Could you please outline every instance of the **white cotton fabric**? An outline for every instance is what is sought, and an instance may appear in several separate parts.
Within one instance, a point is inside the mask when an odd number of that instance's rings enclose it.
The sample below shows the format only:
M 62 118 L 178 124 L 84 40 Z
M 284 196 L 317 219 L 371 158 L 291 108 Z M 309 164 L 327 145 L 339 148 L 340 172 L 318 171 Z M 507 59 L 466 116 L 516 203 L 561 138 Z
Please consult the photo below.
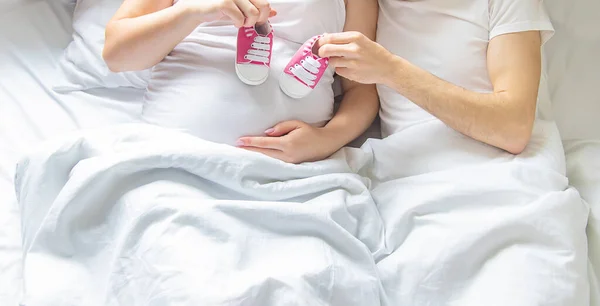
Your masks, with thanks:
M 487 48 L 490 40 L 499 35 L 532 30 L 542 30 L 542 41 L 547 41 L 552 35 L 553 29 L 541 0 L 436 0 L 414 1 L 381 0 L 377 39 L 384 47 L 414 64 L 449 82 L 476 92 L 491 92 L 493 88 L 487 71 Z M 401 95 L 386 86 L 378 86 L 381 102 L 382 133 L 384 137 L 399 131 L 424 122 L 437 119 Z
M 132 87 L 141 89 L 146 87 L 150 74 L 149 70 L 129 72 L 114 73 L 109 70 L 102 57 L 102 51 L 104 47 L 105 35 L 105 27 L 122 3 L 122 0 L 78 0 L 75 7 L 73 18 L 73 40 L 66 48 L 58 64 L 58 72 L 53 89 L 62 92 L 100 88 Z
M 15 167 L 22 154 L 39 145 L 45 140 L 69 131 L 80 129 L 135 121 L 141 111 L 143 91 L 134 88 L 102 89 L 64 93 L 57 93 L 51 89 L 57 77 L 56 67 L 65 47 L 70 43 L 72 37 L 70 28 L 73 8 L 60 1 L 32 0 L 21 0 L 14 2 L 15 6 L 6 8 L 0 0 L 0 80 L 0 306 L 18 306 L 22 289 L 22 259 L 20 214 L 14 190 Z
M 593 282 L 595 297 L 587 304 L 581 253 L 586 243 L 582 234 L 583 212 L 572 188 L 565 190 L 564 178 L 539 170 L 549 164 L 556 165 L 555 171 L 561 172 L 562 158 L 540 158 L 539 147 L 552 143 L 555 151 L 559 147 L 554 138 L 534 136 L 535 150 L 518 158 L 474 143 L 460 151 L 446 148 L 456 140 L 466 141 L 462 136 L 430 122 L 442 130 L 430 129 L 427 134 L 411 134 L 410 129 L 384 141 L 373 141 L 363 150 L 378 152 L 376 156 L 357 154 L 346 159 L 362 165 L 370 156 L 384 169 L 415 177 L 398 180 L 374 191 L 385 217 L 388 248 L 398 250 L 378 261 L 378 273 L 385 284 L 382 296 L 387 296 L 388 305 L 528 305 L 600 305 L 598 281 Z M 84 286 L 101 296 L 100 289 L 86 279 L 78 279 L 71 283 L 59 283 L 75 270 L 86 271 L 87 267 L 78 263 L 79 258 L 57 257 L 42 248 L 29 258 L 30 249 L 21 249 L 21 225 L 30 222 L 22 216 L 14 191 L 15 164 L 22 154 L 42 144 L 44 140 L 60 135 L 66 131 L 132 121 L 141 108 L 141 92 L 128 88 L 57 94 L 50 89 L 56 75 L 54 68 L 62 49 L 69 43 L 69 13 L 61 9 L 59 1 L 16 1 L 17 7 L 9 7 L 0 18 L 0 64 L 0 162 L 0 305 L 19 305 L 22 284 L 42 280 L 35 286 L 27 286 L 28 299 L 48 295 L 38 304 L 45 305 L 63 297 L 59 305 L 70 305 L 65 300 L 80 293 L 77 289 Z M 592 210 L 588 232 L 591 259 L 597 264 L 590 268 L 590 279 L 595 271 L 599 275 L 600 234 L 599 207 L 600 144 L 596 141 L 565 143 L 570 183 L 578 188 Z M 157 141 L 151 154 L 158 156 L 173 143 L 172 150 L 177 151 L 188 141 L 170 135 L 157 137 L 154 129 L 145 133 L 111 129 L 103 136 L 85 132 L 68 139 L 82 140 L 82 146 L 57 150 L 52 162 L 43 167 L 50 183 L 69 174 L 65 167 L 53 168 L 63 152 L 77 152 L 95 139 L 103 139 L 103 145 L 131 143 L 130 149 L 140 149 L 129 156 L 132 165 L 137 163 L 136 154 L 146 149 L 141 139 Z M 574 75 L 595 76 L 589 70 L 595 65 L 580 65 L 580 55 L 591 62 L 596 58 L 593 52 L 569 52 L 562 50 L 554 55 L 556 75 L 561 77 L 566 68 L 569 75 L 550 84 L 553 92 L 559 87 L 561 103 L 574 105 L 573 110 L 593 109 L 597 96 L 588 83 L 564 82 Z M 598 33 L 590 0 L 579 0 L 562 3 L 555 0 L 562 17 L 555 25 L 566 33 L 560 43 L 579 46 L 579 38 L 588 40 L 587 47 L 598 49 L 592 33 Z M 42 269 L 29 271 L 26 280 L 21 279 L 22 253 L 27 267 L 32 258 L 42 262 L 54 258 L 64 259 L 70 268 L 53 274 L 42 264 Z M 123 279 L 135 280 L 147 267 L 155 268 L 152 280 L 173 278 L 171 271 L 156 261 L 149 260 L 131 267 L 140 274 L 123 274 Z M 191 268 L 200 257 L 189 256 L 178 262 L 168 262 L 170 268 L 178 265 L 191 274 L 197 271 Z M 86 159 L 92 163 L 118 158 L 108 149 L 95 158 Z M 181 206 L 174 190 L 165 189 L 175 211 Z M 569 127 L 578 117 L 566 114 L 566 106 L 558 109 Z M 303 249 L 291 241 L 293 234 L 280 240 L 292 250 Z M 474 152 L 495 152 L 491 162 L 480 157 L 473 158 Z M 306 273 L 300 282 L 315 284 L 319 275 Z M 311 168 L 324 167 L 342 172 L 348 169 L 319 162 Z M 30 208 L 50 204 L 43 193 Z M 124 286 L 124 298 L 143 296 Z M 197 235 L 186 240 L 191 247 L 202 245 Z M 276 257 L 268 265 L 288 270 Z M 156 293 L 154 282 L 139 291 Z M 151 179 L 171 179 L 170 173 L 154 175 Z M 37 192 L 41 184 L 31 184 L 22 188 Z M 299 261 L 303 270 L 313 257 L 308 256 Z M 97 217 L 101 224 L 112 224 L 111 218 Z M 82 232 L 80 237 L 98 237 L 99 233 Z M 534 167 L 518 167 L 532 160 L 538 161 Z M 446 140 L 438 146 L 434 140 L 437 134 Z M 35 239 L 34 244 L 48 246 L 43 239 Z M 170 243 L 176 249 L 181 247 L 178 240 Z M 356 270 L 356 262 L 352 256 L 353 264 L 344 265 Z M 170 236 L 160 237 L 160 243 L 166 243 Z M 471 163 L 470 172 L 463 167 L 465 162 Z M 194 218 L 188 209 L 180 213 Z M 180 286 L 192 294 L 195 288 Z M 396 195 L 388 202 L 384 194 Z M 381 149 L 391 145 L 386 156 Z M 168 158 L 184 157 L 176 152 Z M 152 246 L 154 242 L 145 240 L 142 244 Z M 66 288 L 66 295 L 54 289 Z M 76 183 L 81 177 L 68 176 Z M 264 281 L 262 289 L 274 282 Z M 299 299 L 299 305 L 312 305 Z M 511 191 L 508 197 L 496 196 Z M 240 241 L 241 250 L 246 248 L 244 241 Z M 146 201 L 134 199 L 134 205 Z M 231 161 L 244 157 L 236 154 Z M 63 155 L 70 160 L 75 155 Z M 522 181 L 526 187 L 518 189 Z M 59 241 L 70 239 L 64 235 Z M 192 145 L 200 144 L 194 139 Z
M 249 86 L 240 81 L 235 72 L 237 30 L 229 20 L 202 24 L 186 38 L 160 63 L 153 70 L 145 100 L 143 117 L 147 122 L 186 131 L 203 139 L 223 143 L 234 144 L 240 136 L 264 135 L 265 130 L 284 120 L 297 119 L 316 125 L 322 125 L 331 118 L 333 112 L 334 94 L 332 89 L 333 69 L 328 70 L 318 85 L 309 96 L 301 99 L 290 98 L 279 89 L 279 80 L 284 68 L 297 50 L 311 37 L 328 32 L 341 32 L 345 23 L 345 6 L 343 0 L 272 0 L 271 5 L 279 14 L 270 20 L 274 30 L 274 43 L 270 73 L 266 82 L 259 86 Z
M 126 305 L 259 305 L 263 306 L 296 305 L 379 305 L 381 287 L 373 257 L 383 253 L 383 225 L 368 189 L 368 180 L 356 174 L 343 158 L 299 166 L 288 164 L 248 151 L 205 141 L 187 134 L 153 126 L 131 125 L 78 133 L 55 140 L 20 163 L 15 183 L 22 210 L 25 255 L 23 304 L 52 306 L 77 305 L 97 306 Z M 42 183 L 36 191 L 31 187 L 36 183 Z
M 557 29 L 555 37 L 544 46 L 548 62 L 548 82 L 552 92 L 552 104 L 556 121 L 564 144 L 567 160 L 567 172 L 571 185 L 578 189 L 582 197 L 590 206 L 590 215 L 588 227 L 588 240 L 590 267 L 591 305 L 600 306 L 600 120 L 598 120 L 600 112 L 600 96 L 597 91 L 600 80 L 600 61 L 597 56 L 600 52 L 600 21 L 598 17 L 600 2 L 593 0 L 575 0 L 571 1 L 553 0 L 546 0 L 545 3 L 553 22 Z
M 568 187 L 560 140 L 554 123 L 537 121 L 531 146 L 519 157 L 468 139 L 435 120 L 383 140 L 369 140 L 361 149 L 345 149 L 326 161 L 293 165 L 233 147 L 211 143 L 184 133 L 148 125 L 127 125 L 75 133 L 47 143 L 24 158 L 18 165 L 15 182 L 22 217 L 25 305 L 221 305 L 278 305 L 369 306 L 424 305 L 497 306 L 514 305 L 589 306 L 586 227 L 589 209 L 574 189 Z M 433 135 L 440 135 L 445 141 L 430 141 Z
M 600 306 L 600 140 L 568 140 L 564 142 L 565 151 L 568 157 L 567 162 L 567 173 L 569 177 L 569 183 L 579 191 L 583 200 L 590 206 L 590 215 L 587 229 L 589 258 L 590 264 L 589 275 L 591 291 L 591 306 Z
M 600 80 L 600 22 L 598 12 L 600 12 L 600 1 L 592 0 L 574 0 L 570 1 L 554 0 L 545 0 L 548 10 L 557 29 L 556 36 L 544 47 L 548 62 L 548 78 L 549 86 L 552 90 L 552 102 L 556 121 L 564 141 L 583 140 L 600 140 L 600 96 L 597 91 Z

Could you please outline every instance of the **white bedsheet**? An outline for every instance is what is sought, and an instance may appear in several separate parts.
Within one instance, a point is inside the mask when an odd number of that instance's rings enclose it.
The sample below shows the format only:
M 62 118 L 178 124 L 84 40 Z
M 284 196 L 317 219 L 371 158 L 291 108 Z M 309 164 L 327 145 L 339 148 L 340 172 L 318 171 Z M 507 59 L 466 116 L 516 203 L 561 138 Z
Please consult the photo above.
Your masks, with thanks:
M 0 122 L 0 305 L 15 305 L 19 297 L 21 272 L 20 223 L 13 190 L 14 165 L 21 153 L 36 145 L 42 140 L 79 127 L 92 127 L 114 123 L 134 121 L 139 108 L 139 92 L 129 90 L 85 92 L 66 95 L 58 95 L 50 91 L 56 60 L 70 39 L 70 12 L 57 1 L 29 0 L 19 0 L 0 3 Z M 592 0 L 561 1 L 557 0 L 546 0 L 558 31 L 555 41 L 558 46 L 565 44 L 573 48 L 583 41 L 589 51 L 560 49 L 552 54 L 551 62 L 550 83 L 554 100 L 564 103 L 556 107 L 561 132 L 573 122 L 568 122 L 568 114 L 582 110 L 581 126 L 587 127 L 584 135 L 595 135 L 595 117 L 590 117 L 600 98 L 589 84 L 599 74 L 590 74 L 589 68 L 600 62 L 596 60 L 600 34 L 592 14 L 598 10 L 590 9 L 599 3 Z M 596 212 L 600 197 L 593 187 L 598 185 L 599 171 L 586 171 L 586 169 L 595 169 L 600 153 L 597 146 L 588 141 L 573 147 L 566 143 L 570 179 L 571 184 L 582 190 L 583 196 Z M 569 103 L 583 100 L 590 101 L 587 112 L 585 106 L 569 108 Z M 590 255 L 599 254 L 594 249 L 600 242 L 597 238 L 590 242 Z M 569 78 L 578 75 L 585 75 L 584 82 L 570 82 Z M 567 28 L 571 31 L 561 37 L 560 33 Z M 406 290 L 398 294 L 409 294 L 414 291 Z M 589 222 L 598 222 L 597 214 Z M 571 90 L 575 96 L 566 95 Z M 590 64 L 586 66 L 584 59 Z
M 570 184 L 579 190 L 583 198 L 591 206 L 591 211 L 588 230 L 590 251 L 590 281 L 592 285 L 592 305 L 600 306 L 600 284 L 597 279 L 600 275 L 600 146 L 600 119 L 600 95 L 598 89 L 600 82 L 600 22 L 597 15 L 600 10 L 600 0 L 544 0 L 557 31 L 555 37 L 547 44 L 545 49 L 548 61 L 548 78 L 555 117 L 561 133 L 565 147 Z
M 39 143 L 43 140 L 67 131 L 83 127 L 101 126 L 110 123 L 132 122 L 140 111 L 140 92 L 127 90 L 78 92 L 66 95 L 59 95 L 51 91 L 57 60 L 70 39 L 70 29 L 71 11 L 58 1 L 20 0 L 0 3 L 0 305 L 17 305 L 21 283 L 21 257 L 20 220 L 14 193 L 13 179 L 16 162 L 23 152 Z
M 594 0 L 573 0 L 569 1 L 557 0 L 545 0 L 554 25 L 557 31 L 555 37 L 547 44 L 545 49 L 548 60 L 549 85 L 557 122 L 563 139 L 569 140 L 578 139 L 600 139 L 600 121 L 597 116 L 600 112 L 600 94 L 598 94 L 598 84 L 600 84 L 600 60 L 598 56 L 600 52 L 600 20 L 597 15 L 600 10 L 600 1 Z
M 569 157 L 567 160 L 567 170 L 571 185 L 576 186 L 582 197 L 589 205 L 591 209 L 590 214 L 589 223 L 587 231 L 588 235 L 589 257 L 592 263 L 590 266 L 590 280 L 592 291 L 592 306 L 600 305 L 600 199 L 600 140 L 575 140 L 571 141 L 565 141 L 565 150 Z
M 589 304 L 586 227 L 588 209 L 574 189 L 568 188 L 560 138 L 554 123 L 538 122 L 532 143 L 519 158 L 467 138 L 434 121 L 382 140 L 371 140 L 361 149 L 344 149 L 331 160 L 294 166 L 233 147 L 206 142 L 178 132 L 144 125 L 127 125 L 77 133 L 53 141 L 30 153 L 19 165 L 16 182 L 24 225 L 24 285 L 27 305 L 137 305 L 169 305 L 173 303 L 223 305 L 555 305 L 585 306 Z

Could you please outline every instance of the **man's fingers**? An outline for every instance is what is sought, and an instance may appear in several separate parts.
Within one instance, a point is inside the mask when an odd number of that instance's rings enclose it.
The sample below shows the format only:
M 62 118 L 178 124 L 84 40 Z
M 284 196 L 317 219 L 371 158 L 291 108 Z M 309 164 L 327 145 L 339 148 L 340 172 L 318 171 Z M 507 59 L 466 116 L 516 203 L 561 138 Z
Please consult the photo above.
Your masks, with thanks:
M 257 23 L 261 24 L 267 22 L 269 17 L 270 17 L 271 12 L 271 8 L 269 2 L 266 0 L 250 0 L 250 1 L 259 11 L 259 15 L 257 21 Z
M 257 22 L 259 17 L 260 12 L 258 8 L 249 0 L 237 0 L 236 3 L 239 8 L 243 13 L 245 17 L 245 21 L 243 25 L 246 27 L 250 27 L 254 26 Z
M 329 59 L 329 66 L 336 68 L 347 68 L 352 67 L 352 66 L 354 63 L 354 61 L 343 57 L 334 57 Z
M 280 137 L 241 137 L 235 145 L 242 147 L 250 147 L 270 149 L 280 150 L 284 147 L 281 142 L 282 141 Z
M 345 46 L 346 45 L 327 44 L 323 44 L 319 49 L 317 54 L 321 57 L 342 57 L 346 55 L 347 53 Z
M 336 74 L 351 81 L 355 81 L 352 77 L 351 72 L 352 71 L 347 68 L 341 67 L 335 69 Z
M 243 26 L 245 21 L 245 17 L 241 10 L 240 9 L 235 3 L 230 1 L 226 1 L 223 8 L 222 9 L 222 13 L 233 21 L 234 25 L 239 28 Z
M 325 44 L 346 44 L 350 43 L 355 42 L 363 38 L 364 37 L 363 33 L 350 31 L 351 32 L 346 32 L 326 34 L 323 38 Z
M 320 57 L 340 57 L 351 58 L 355 59 L 359 57 L 360 48 L 357 44 L 353 43 L 346 44 L 326 44 L 320 47 L 318 52 Z

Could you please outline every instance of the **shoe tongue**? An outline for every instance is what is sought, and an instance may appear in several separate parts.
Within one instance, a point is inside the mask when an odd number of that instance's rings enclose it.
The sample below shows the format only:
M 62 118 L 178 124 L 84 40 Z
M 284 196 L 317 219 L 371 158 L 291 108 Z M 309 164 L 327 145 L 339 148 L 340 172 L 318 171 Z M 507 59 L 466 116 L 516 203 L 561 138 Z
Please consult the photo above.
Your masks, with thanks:
M 255 29 L 258 34 L 264 36 L 268 35 L 271 31 L 271 27 L 269 23 L 267 22 L 260 25 L 258 24 L 255 25 Z

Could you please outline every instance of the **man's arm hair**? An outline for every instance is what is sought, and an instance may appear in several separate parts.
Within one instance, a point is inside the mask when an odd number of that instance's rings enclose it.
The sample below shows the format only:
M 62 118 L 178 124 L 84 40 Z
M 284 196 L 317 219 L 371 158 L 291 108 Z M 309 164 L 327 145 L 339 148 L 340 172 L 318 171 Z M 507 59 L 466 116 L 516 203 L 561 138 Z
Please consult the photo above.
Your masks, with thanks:
M 539 30 L 496 36 L 489 44 L 487 58 L 489 75 L 494 89 L 492 93 L 479 93 L 470 91 L 440 79 L 426 71 L 400 58 L 395 58 L 393 75 L 386 84 L 454 129 L 470 137 L 514 154 L 519 154 L 525 149 L 531 137 L 535 116 L 541 71 L 541 40 Z

